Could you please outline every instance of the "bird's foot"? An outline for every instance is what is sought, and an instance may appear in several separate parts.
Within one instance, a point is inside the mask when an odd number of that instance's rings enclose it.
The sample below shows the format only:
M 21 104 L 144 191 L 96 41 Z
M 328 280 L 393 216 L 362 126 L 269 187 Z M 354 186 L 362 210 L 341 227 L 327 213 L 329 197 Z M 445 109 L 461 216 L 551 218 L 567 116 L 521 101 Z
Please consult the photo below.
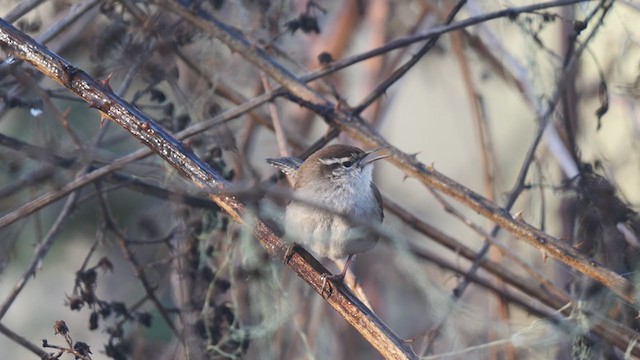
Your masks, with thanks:
M 341 273 L 336 275 L 330 274 L 323 274 L 321 277 L 322 281 L 322 285 L 320 293 L 324 298 L 325 289 L 328 281 L 336 281 L 341 282 L 343 281 L 345 277 L 345 273 Z M 329 287 L 326 298 L 330 297 L 332 293 L 332 289 L 333 288 Z

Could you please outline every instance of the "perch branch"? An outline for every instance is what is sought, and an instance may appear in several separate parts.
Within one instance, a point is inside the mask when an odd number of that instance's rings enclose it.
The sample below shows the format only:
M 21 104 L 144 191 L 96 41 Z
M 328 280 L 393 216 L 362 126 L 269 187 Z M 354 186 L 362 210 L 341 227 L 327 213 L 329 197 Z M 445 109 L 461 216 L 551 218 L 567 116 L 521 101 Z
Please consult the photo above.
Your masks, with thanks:
M 243 204 L 232 196 L 218 193 L 229 188 L 229 184 L 182 143 L 171 136 L 139 110 L 116 95 L 107 84 L 96 81 L 83 71 L 73 66 L 56 54 L 51 52 L 3 20 L 0 20 L 0 47 L 10 56 L 27 62 L 44 74 L 76 94 L 107 117 L 120 125 L 200 188 L 209 192 L 209 197 L 239 223 L 249 225 L 255 236 L 271 255 L 283 260 L 287 246 L 273 231 L 246 210 Z M 373 345 L 387 359 L 417 359 L 416 355 L 407 343 L 402 340 L 370 310 L 347 288 L 341 284 L 335 284 L 332 294 L 325 300 Z M 287 264 L 317 292 L 321 294 L 323 282 L 322 275 L 328 272 L 320 263 L 304 251 L 298 251 Z M 139 151 L 128 156 L 140 156 L 144 152 Z M 299 84 L 300 90 L 307 87 L 303 84 Z

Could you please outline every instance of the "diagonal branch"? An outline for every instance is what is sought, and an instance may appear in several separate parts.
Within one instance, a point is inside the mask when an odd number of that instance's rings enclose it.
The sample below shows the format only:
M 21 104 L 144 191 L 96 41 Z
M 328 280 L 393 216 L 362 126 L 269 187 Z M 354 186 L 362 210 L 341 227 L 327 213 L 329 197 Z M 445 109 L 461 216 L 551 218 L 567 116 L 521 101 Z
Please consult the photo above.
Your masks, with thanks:
M 353 110 L 354 115 L 361 115 L 362 111 L 364 110 L 383 94 L 394 84 L 408 72 L 414 65 L 418 63 L 430 49 L 434 47 L 441 34 L 439 34 L 429 38 L 425 45 L 404 64 L 396 70 L 380 84 L 363 100 Z M 450 12 L 445 21 L 445 25 L 449 25 L 462 8 L 466 2 L 466 0 L 460 0 L 453 8 Z
M 0 333 L 4 335 L 8 338 L 24 347 L 38 356 L 42 359 L 49 359 L 49 354 L 38 346 L 32 343 L 25 338 L 14 332 L 9 328 L 0 323 Z
M 209 197 L 238 222 L 250 226 L 255 236 L 263 245 L 269 253 L 283 260 L 286 249 L 284 242 L 269 228 L 247 210 L 243 204 L 232 196 L 218 193 L 229 188 L 229 184 L 181 142 L 172 137 L 139 110 L 114 94 L 108 84 L 96 81 L 83 71 L 74 67 L 61 57 L 51 52 L 0 18 L 0 47 L 10 56 L 27 62 L 52 79 L 75 93 L 92 106 L 117 123 L 164 159 L 197 186 L 209 192 Z M 328 303 L 372 344 L 387 359 L 416 359 L 417 357 L 408 344 L 402 340 L 370 310 L 347 288 L 341 284 L 337 284 L 331 296 L 326 299 Z M 321 294 L 323 282 L 322 276 L 327 270 L 304 250 L 293 255 L 288 265 L 317 292 Z M 145 152 L 137 151 L 129 156 L 141 156 Z M 269 72 L 285 70 L 277 66 Z M 305 89 L 306 85 L 300 84 L 299 89 Z
M 601 265 L 592 259 L 580 253 L 576 249 L 518 218 L 514 218 L 509 212 L 470 189 L 440 173 L 433 168 L 418 161 L 416 157 L 405 153 L 392 146 L 372 128 L 363 121 L 330 101 L 306 85 L 255 45 L 243 37 L 241 33 L 200 10 L 197 16 L 177 3 L 163 0 L 162 5 L 175 12 L 200 29 L 207 32 L 224 43 L 277 81 L 290 92 L 290 97 L 299 98 L 302 104 L 321 112 L 328 122 L 338 127 L 343 131 L 362 143 L 372 147 L 388 146 L 388 152 L 391 156 L 389 160 L 407 175 L 414 177 L 422 183 L 445 193 L 464 204 L 502 228 L 553 258 L 561 261 L 606 286 L 627 302 L 635 304 L 637 300 L 633 284 L 612 270 Z M 538 5 L 557 6 L 575 2 L 557 1 Z M 514 16 L 518 14 L 512 10 L 503 12 L 504 16 Z

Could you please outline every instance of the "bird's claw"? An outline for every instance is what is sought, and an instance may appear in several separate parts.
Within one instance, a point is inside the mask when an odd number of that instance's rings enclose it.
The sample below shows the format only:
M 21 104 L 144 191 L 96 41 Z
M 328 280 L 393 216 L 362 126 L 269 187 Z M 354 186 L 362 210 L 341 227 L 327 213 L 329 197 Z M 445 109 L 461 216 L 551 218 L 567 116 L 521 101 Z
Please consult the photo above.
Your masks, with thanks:
M 343 281 L 345 276 L 343 273 L 335 275 L 329 274 L 325 274 L 321 275 L 322 283 L 320 294 L 324 297 L 324 291 L 328 280 L 335 281 Z M 330 287 L 325 298 L 329 298 L 331 296 L 332 292 L 332 288 Z

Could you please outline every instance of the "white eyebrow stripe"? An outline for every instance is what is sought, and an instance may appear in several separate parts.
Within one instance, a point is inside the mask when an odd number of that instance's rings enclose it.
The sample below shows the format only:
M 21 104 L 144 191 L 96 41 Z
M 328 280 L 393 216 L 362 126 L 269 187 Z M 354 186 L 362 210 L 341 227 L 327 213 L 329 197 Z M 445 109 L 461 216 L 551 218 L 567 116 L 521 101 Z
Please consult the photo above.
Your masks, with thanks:
M 340 158 L 334 158 L 322 159 L 318 159 L 319 162 L 325 165 L 330 165 L 338 163 L 342 163 L 346 161 L 352 160 L 352 157 L 344 157 Z

